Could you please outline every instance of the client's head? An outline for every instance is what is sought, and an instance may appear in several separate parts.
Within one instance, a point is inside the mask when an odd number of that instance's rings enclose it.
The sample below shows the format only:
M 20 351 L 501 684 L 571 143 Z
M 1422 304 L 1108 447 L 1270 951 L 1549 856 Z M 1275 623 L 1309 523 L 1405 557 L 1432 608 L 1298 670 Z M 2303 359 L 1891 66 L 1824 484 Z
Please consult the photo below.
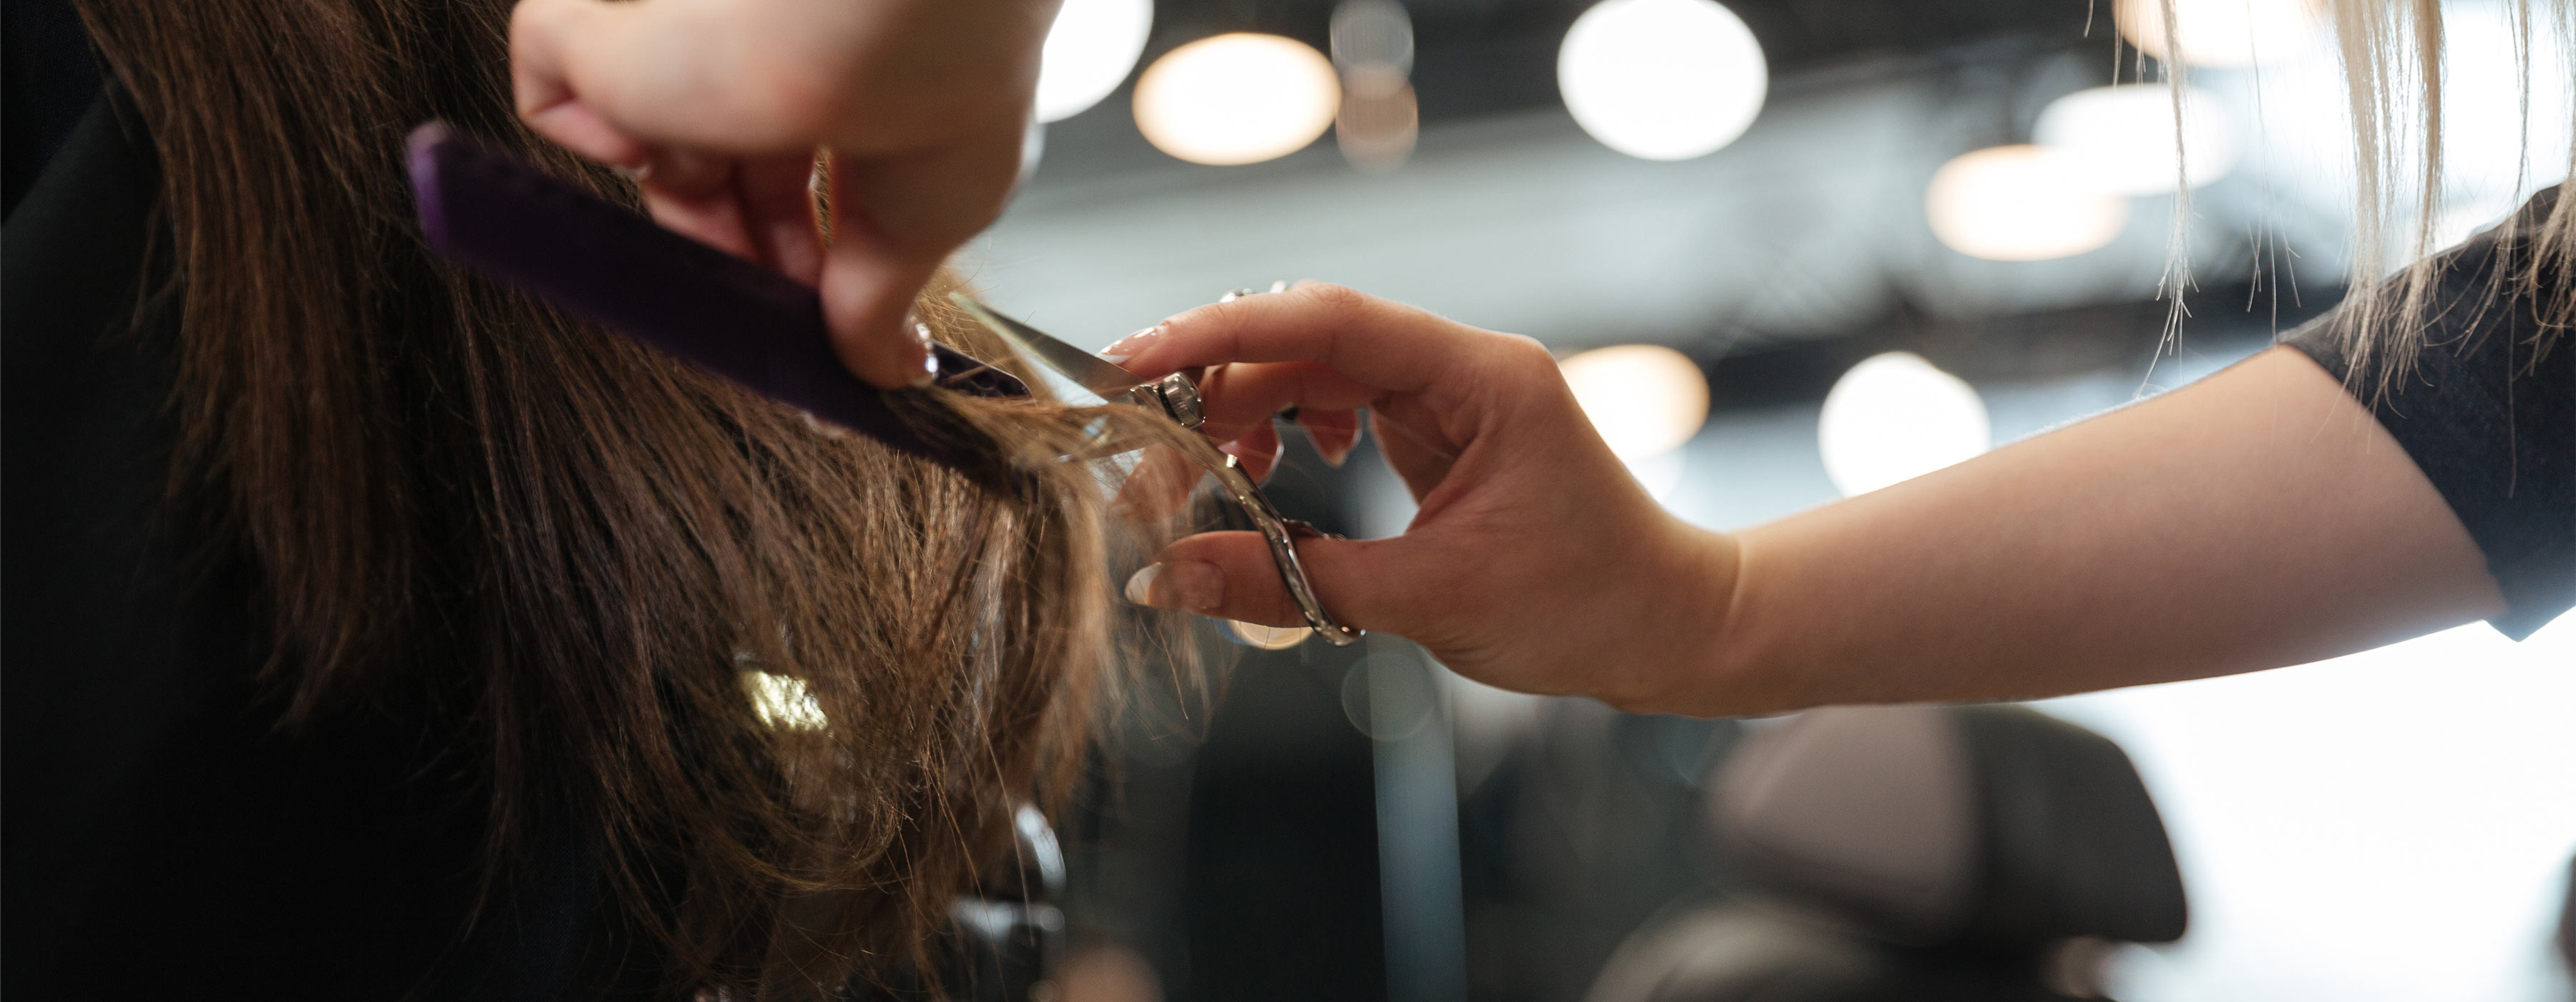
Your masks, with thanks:
M 826 434 L 798 415 L 433 261 L 418 241 L 400 174 L 401 136 L 416 122 L 438 117 L 626 198 L 617 180 L 537 144 L 511 116 L 504 35 L 511 0 L 83 0 L 84 14 L 160 153 L 169 287 L 152 308 L 179 312 L 173 500 L 209 560 L 248 577 L 285 725 L 357 707 L 421 707 L 489 786 L 494 872 L 506 881 L 513 848 L 544 833 L 569 833 L 595 852 L 623 914 L 660 946 L 673 987 L 788 994 L 909 963 L 981 856 L 1006 843 L 1013 803 L 1065 789 L 1104 665 L 1110 601 L 1098 487 L 1082 469 L 1036 463 L 1029 494 L 1005 498 L 857 436 Z M 972 413 L 999 450 L 1045 450 L 1065 411 Z M 950 336 L 961 327 L 933 289 L 921 315 Z

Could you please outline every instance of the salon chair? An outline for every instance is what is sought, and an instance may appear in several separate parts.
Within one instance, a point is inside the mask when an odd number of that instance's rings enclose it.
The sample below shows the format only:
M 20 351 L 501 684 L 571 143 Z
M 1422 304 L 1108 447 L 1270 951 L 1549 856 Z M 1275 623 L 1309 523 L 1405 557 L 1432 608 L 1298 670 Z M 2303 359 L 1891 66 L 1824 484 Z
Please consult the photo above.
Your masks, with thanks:
M 855 986 L 840 997 L 853 1002 L 1042 1002 L 1057 995 L 1050 979 L 1058 968 L 1064 951 L 1065 917 L 1054 903 L 1063 896 L 1067 874 L 1066 861 L 1054 831 L 1037 807 L 1025 803 L 1016 808 L 1009 859 L 995 861 L 971 893 L 952 899 L 947 930 L 931 951 L 936 974 L 897 975 L 896 984 Z
M 2187 925 L 2183 888 L 2160 817 L 2125 754 L 2107 738 L 2025 708 L 2001 706 L 1835 707 L 1806 713 L 1750 737 L 1719 773 L 1708 802 L 1709 837 L 1742 874 L 1747 891 L 1725 902 L 1678 904 L 1631 936 L 1607 965 L 1589 995 L 1590 1002 L 1842 1002 L 2102 998 L 2099 969 L 2112 944 L 2177 940 Z

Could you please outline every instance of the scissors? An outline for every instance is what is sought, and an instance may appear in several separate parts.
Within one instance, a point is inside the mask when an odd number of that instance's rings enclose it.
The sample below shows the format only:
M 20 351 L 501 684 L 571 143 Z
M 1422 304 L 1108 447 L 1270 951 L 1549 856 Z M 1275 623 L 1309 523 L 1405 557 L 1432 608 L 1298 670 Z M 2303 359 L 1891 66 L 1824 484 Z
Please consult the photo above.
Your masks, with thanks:
M 1012 346 L 1022 357 L 1046 366 L 1106 401 L 1145 407 L 1192 431 L 1204 423 L 1204 408 L 1195 383 L 1179 372 L 1146 381 L 1124 368 L 995 311 L 964 293 L 951 293 L 951 300 Z M 1294 542 L 1325 535 L 1307 523 L 1283 517 L 1233 455 L 1224 455 L 1221 463 L 1207 466 L 1207 470 L 1263 536 L 1282 580 L 1311 630 L 1337 647 L 1356 642 L 1361 632 L 1335 622 L 1323 608 L 1303 567 Z M 1130 451 L 1147 443 L 1103 442 L 1106 454 Z
M 934 405 L 918 390 L 880 391 L 850 374 L 833 353 L 817 293 L 803 284 L 685 237 L 435 121 L 417 128 L 408 139 L 408 164 L 426 241 L 433 251 L 808 415 L 874 438 L 891 448 L 947 465 L 991 489 L 1012 490 L 1015 482 L 968 442 L 941 432 Z M 959 294 L 951 299 L 1032 363 L 1043 365 L 1112 404 L 1138 406 L 1192 431 L 1204 424 L 1204 409 L 1195 382 L 1182 373 L 1148 380 Z M 1337 647 L 1354 643 L 1362 632 L 1337 623 L 1323 608 L 1296 552 L 1296 541 L 1324 535 L 1305 523 L 1283 517 L 1232 455 L 1206 469 L 1264 538 L 1282 580 L 1311 631 Z M 1028 386 L 1007 371 L 944 345 L 933 345 L 934 386 L 987 398 L 1028 396 Z M 1102 439 L 1074 459 L 1099 458 L 1140 448 L 1149 442 Z

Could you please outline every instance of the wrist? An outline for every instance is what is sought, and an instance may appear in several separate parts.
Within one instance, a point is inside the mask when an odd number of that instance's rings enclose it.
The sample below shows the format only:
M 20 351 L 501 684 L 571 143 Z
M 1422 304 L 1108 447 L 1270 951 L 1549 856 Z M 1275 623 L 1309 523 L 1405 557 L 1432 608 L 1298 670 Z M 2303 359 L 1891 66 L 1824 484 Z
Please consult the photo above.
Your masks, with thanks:
M 1740 590 L 1745 586 L 1741 541 L 1731 534 L 1701 529 L 1672 518 L 1665 543 L 1657 549 L 1668 556 L 1639 607 L 1632 634 L 1645 642 L 1630 645 L 1639 666 L 1649 666 L 1639 690 L 1608 701 L 1630 712 L 1723 716 L 1745 713 L 1734 670 Z

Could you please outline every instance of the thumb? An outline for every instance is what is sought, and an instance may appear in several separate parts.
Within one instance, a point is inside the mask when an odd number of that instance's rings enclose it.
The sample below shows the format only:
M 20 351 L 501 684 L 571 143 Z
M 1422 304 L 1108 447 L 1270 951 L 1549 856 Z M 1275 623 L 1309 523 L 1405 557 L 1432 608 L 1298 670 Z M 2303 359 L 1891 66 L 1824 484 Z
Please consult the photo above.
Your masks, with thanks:
M 1284 583 L 1264 538 L 1256 532 L 1229 531 L 1198 534 L 1174 543 L 1126 582 L 1125 597 L 1138 604 L 1281 627 L 1308 625 Z M 1328 615 L 1348 627 L 1403 633 L 1408 621 L 1402 597 L 1414 590 L 1402 559 L 1402 539 L 1356 541 L 1321 537 L 1298 540 L 1297 551 L 1310 583 Z

